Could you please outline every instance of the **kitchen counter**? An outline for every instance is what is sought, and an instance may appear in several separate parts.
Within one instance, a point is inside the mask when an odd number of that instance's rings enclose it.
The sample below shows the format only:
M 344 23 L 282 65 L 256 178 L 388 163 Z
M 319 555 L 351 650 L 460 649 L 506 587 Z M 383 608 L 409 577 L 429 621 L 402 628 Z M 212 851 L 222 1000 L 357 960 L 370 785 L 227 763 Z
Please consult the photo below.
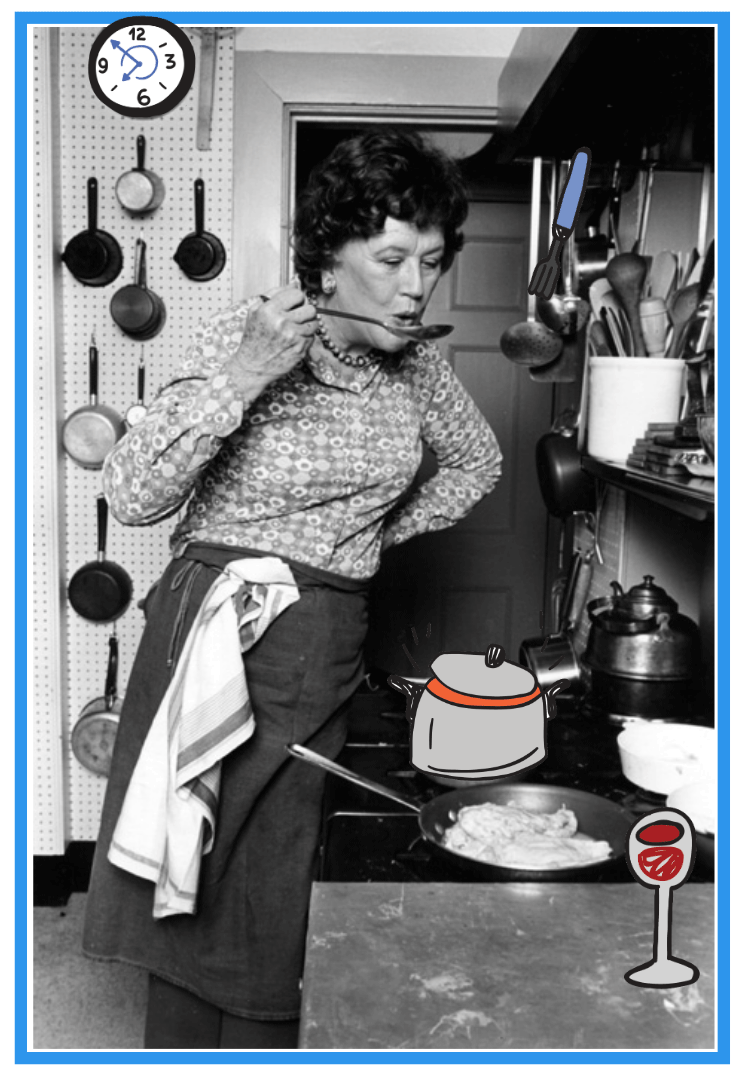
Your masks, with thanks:
M 673 896 L 672 954 L 692 962 L 701 972 L 696 984 L 674 989 L 642 989 L 623 980 L 625 971 L 652 958 L 655 892 L 632 884 L 527 883 L 466 884 L 442 883 L 315 883 L 312 894 L 306 957 L 300 1047 L 310 1049 L 710 1049 L 714 1047 L 714 886 L 685 884 Z

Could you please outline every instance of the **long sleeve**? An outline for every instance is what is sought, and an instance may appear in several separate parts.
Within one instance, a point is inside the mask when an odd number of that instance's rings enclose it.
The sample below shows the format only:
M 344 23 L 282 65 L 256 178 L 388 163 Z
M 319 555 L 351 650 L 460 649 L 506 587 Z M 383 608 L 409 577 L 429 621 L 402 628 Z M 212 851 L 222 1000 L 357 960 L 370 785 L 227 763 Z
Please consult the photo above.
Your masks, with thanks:
M 118 443 L 105 460 L 102 476 L 103 489 L 115 517 L 123 523 L 147 525 L 171 515 L 183 504 L 206 466 L 220 450 L 225 439 L 242 424 L 245 408 L 242 396 L 223 366 L 240 345 L 249 303 L 242 304 L 202 324 L 195 332 L 181 372 L 162 389 L 149 408 L 146 417 Z
M 404 505 L 394 510 L 386 522 L 382 544 L 384 548 L 403 542 L 416 535 L 449 527 L 461 520 L 477 503 L 493 489 L 501 475 L 502 454 L 492 429 L 450 366 L 438 353 L 429 359 L 430 385 L 431 393 L 424 407 L 421 434 L 423 440 L 436 457 L 438 468 L 436 474 L 410 495 Z

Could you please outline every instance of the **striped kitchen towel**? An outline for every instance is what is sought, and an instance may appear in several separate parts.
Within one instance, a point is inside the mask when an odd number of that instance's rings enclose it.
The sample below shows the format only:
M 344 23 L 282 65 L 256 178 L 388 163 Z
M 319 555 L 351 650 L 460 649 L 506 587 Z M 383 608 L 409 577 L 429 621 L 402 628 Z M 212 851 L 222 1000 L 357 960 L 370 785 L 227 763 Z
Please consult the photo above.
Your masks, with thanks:
M 241 653 L 252 647 L 278 615 L 300 597 L 293 575 L 286 563 L 277 558 L 247 558 L 230 562 L 208 591 L 187 638 L 172 679 L 151 726 L 129 785 L 107 857 L 114 865 L 156 883 L 153 914 L 156 919 L 180 913 L 196 913 L 200 858 L 212 848 L 220 787 L 221 760 L 251 736 L 255 727 Z

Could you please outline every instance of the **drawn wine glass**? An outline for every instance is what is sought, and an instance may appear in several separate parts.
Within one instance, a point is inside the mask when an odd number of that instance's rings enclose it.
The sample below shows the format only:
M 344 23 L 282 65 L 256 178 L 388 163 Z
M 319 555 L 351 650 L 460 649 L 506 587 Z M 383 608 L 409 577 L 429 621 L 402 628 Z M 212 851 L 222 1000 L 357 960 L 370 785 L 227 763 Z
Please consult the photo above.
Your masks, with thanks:
M 626 981 L 637 986 L 663 988 L 683 986 L 695 982 L 699 976 L 699 968 L 683 959 L 671 955 L 671 907 L 673 891 L 688 879 L 695 860 L 694 830 L 690 819 L 682 812 L 673 808 L 660 808 L 642 817 L 631 828 L 628 840 L 628 864 L 634 877 L 643 885 L 656 888 L 653 957 L 649 962 L 630 970 L 623 976 Z

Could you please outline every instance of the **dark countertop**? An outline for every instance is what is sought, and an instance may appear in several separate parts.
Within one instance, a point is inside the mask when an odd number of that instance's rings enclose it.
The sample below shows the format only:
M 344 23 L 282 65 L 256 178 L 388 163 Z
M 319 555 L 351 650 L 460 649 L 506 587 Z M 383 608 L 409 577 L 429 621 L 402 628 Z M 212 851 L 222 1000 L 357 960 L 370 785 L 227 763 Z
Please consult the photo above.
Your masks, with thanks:
M 674 989 L 645 989 L 628 985 L 623 973 L 652 957 L 655 894 L 631 880 L 631 884 L 515 883 L 481 885 L 444 883 L 316 883 L 313 888 L 308 934 L 300 1047 L 310 1049 L 710 1049 L 714 1047 L 714 897 L 712 884 L 685 884 L 673 896 L 672 954 L 692 962 L 701 972 L 696 984 Z

